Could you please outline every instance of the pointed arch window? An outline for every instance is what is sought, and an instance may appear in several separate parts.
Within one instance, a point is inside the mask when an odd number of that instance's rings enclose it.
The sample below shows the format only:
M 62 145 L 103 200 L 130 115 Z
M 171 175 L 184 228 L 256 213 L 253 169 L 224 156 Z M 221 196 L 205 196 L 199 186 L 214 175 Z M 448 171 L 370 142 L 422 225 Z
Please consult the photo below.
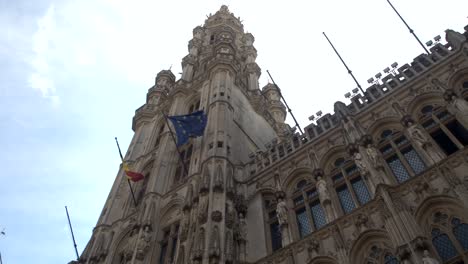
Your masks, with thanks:
M 435 107 L 431 105 L 426 105 L 421 110 L 422 118 L 421 116 L 420 122 L 422 125 L 431 136 L 440 148 L 444 151 L 446 155 L 450 155 L 454 153 L 468 145 L 468 130 L 459 123 L 454 116 L 449 113 L 444 107 Z
M 434 228 L 431 233 L 432 237 L 432 243 L 438 254 L 444 262 L 458 255 L 457 251 L 452 242 L 447 234 L 443 233 L 440 229 L 436 228 Z
M 456 239 L 457 239 L 463 250 L 467 251 L 468 249 L 468 224 L 464 223 L 463 224 L 459 218 L 453 218 L 451 222 L 452 224 L 452 231 Z
M 271 242 L 271 250 L 274 251 L 278 250 L 278 249 L 282 248 L 282 236 L 280 226 L 277 218 L 276 209 L 276 204 L 277 204 L 276 200 L 274 196 L 266 196 L 264 199 L 264 205 L 266 216 L 266 223 L 268 231 L 268 235 Z
M 311 233 L 312 231 L 317 230 L 326 225 L 326 219 L 324 211 L 320 203 L 316 189 L 313 185 L 309 183 L 305 180 L 301 180 L 296 184 L 296 188 L 293 194 L 294 209 L 296 216 L 296 220 L 300 237 L 302 238 Z
M 384 264 L 398 264 L 400 263 L 396 257 L 389 253 L 387 253 L 386 255 L 385 253 L 384 260 Z
M 416 175 L 422 172 L 426 169 L 426 165 L 409 141 L 400 131 L 384 130 L 381 134 L 381 138 L 379 142 L 379 149 L 382 154 L 384 159 L 393 173 L 398 183 L 404 182 L 412 176 Z
M 176 253 L 178 239 L 179 227 L 179 223 L 177 222 L 163 229 L 163 236 L 160 242 L 160 252 L 158 264 L 160 264 L 173 263 Z
M 368 190 L 367 184 L 365 182 L 362 178 L 356 165 L 350 160 L 346 160 L 343 158 L 338 158 L 334 164 L 335 168 L 332 172 L 332 180 L 340 203 L 343 210 L 345 214 L 349 213 L 357 207 L 365 204 L 371 200 L 371 196 Z
M 197 111 L 200 107 L 200 100 L 199 100 L 194 103 L 190 105 L 188 113 L 189 113 L 189 114 Z

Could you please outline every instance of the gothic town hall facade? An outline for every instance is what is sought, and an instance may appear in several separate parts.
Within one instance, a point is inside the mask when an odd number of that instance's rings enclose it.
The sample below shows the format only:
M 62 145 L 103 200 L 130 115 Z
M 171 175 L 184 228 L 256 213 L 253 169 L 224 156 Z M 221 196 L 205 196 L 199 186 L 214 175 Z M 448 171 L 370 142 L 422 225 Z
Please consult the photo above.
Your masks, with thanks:
M 254 46 L 254 35 L 245 32 L 242 23 L 223 5 L 220 10 L 207 18 L 204 24 L 193 29 L 193 36 L 188 45 L 189 54 L 182 59 L 182 76 L 178 80 L 169 69 L 158 72 L 154 85 L 148 91 L 145 104 L 136 110 L 133 120 L 134 137 L 124 158 L 134 170 L 144 174 L 144 180 L 132 184 L 137 206 L 133 201 L 124 171 L 121 166 L 90 240 L 77 263 L 96 264 L 216 264 L 220 263 L 285 264 L 398 264 L 468 263 L 468 26 L 463 33 L 446 30 L 445 40 L 432 46 L 429 54 L 421 54 L 411 62 L 395 69 L 366 89 L 365 94 L 352 97 L 348 105 L 339 101 L 334 104 L 334 113 L 321 116 L 316 122 L 305 127 L 303 135 L 285 123 L 287 110 L 275 85 L 259 86 L 260 67 L 256 63 L 257 52 Z M 205 133 L 179 148 L 181 160 L 163 115 L 182 115 L 203 109 L 208 117 Z

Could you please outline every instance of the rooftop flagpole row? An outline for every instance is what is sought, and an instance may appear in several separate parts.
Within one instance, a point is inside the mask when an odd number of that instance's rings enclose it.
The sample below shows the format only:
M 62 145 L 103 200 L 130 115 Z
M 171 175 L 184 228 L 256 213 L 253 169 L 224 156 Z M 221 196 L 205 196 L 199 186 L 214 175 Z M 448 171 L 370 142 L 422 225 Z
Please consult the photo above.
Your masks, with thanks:
M 430 53 L 417 36 L 414 31 L 406 22 L 389 0 L 387 0 L 387 1 L 392 8 L 405 25 L 408 29 L 410 33 L 414 36 L 417 41 L 421 46 L 427 54 L 431 54 Z
M 350 74 L 355 83 L 362 93 L 364 97 L 366 97 L 365 93 L 360 84 L 355 77 L 350 69 L 347 65 L 342 58 L 339 53 L 334 46 L 325 33 L 326 32 L 322 32 L 325 37 L 335 52 L 336 54 L 339 58 L 347 70 L 348 74 Z

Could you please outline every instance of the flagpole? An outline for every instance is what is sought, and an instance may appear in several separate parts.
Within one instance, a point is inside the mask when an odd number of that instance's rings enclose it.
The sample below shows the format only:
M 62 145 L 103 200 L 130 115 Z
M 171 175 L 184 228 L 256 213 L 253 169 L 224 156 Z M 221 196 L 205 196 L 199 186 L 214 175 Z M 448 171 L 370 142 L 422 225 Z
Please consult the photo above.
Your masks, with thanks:
M 137 207 L 137 204 L 133 190 L 129 179 L 127 178 L 128 185 L 130 189 L 132 197 L 135 207 Z M 124 164 L 124 160 L 118 141 L 116 136 L 115 139 L 118 149 L 119 153 L 122 163 L 123 164 Z
M 387 0 L 387 1 L 392 8 L 405 25 L 408 29 L 410 33 L 414 36 L 417 41 L 422 47 L 427 54 L 430 54 L 426 47 L 423 44 L 417 36 L 414 31 L 406 22 L 389 0 Z
M 182 157 L 182 155 L 177 145 L 177 142 L 172 130 L 169 124 L 167 115 L 162 111 L 160 112 L 163 114 L 165 121 L 166 124 L 170 132 L 171 137 L 176 147 L 177 153 L 178 151 L 179 158 L 183 166 L 184 172 L 187 177 L 188 175 L 188 171 L 186 167 L 186 165 Z
M 303 132 L 294 115 L 293 114 L 281 92 L 281 91 L 273 79 L 271 75 L 267 69 L 267 72 L 269 76 L 276 88 L 281 98 L 285 104 L 286 107 L 288 111 L 292 117 L 294 121 L 296 126 L 299 130 L 302 135 L 303 133 Z
M 68 211 L 67 206 L 65 206 L 66 212 L 67 217 L 69 226 L 71 232 L 73 243 L 75 250 L 76 255 L 77 257 L 77 261 L 79 261 L 79 256 L 77 248 L 77 246 L 74 235 L 70 219 Z

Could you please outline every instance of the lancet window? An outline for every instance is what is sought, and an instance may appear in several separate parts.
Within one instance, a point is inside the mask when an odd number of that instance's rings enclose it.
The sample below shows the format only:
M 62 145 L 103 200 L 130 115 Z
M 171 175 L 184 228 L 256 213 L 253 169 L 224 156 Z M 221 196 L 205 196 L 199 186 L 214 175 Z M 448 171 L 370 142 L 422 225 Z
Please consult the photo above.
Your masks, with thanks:
M 440 259 L 445 263 L 454 263 L 454 261 L 461 260 L 468 252 L 468 224 L 457 217 L 453 217 L 449 218 L 448 215 L 437 211 L 433 216 L 433 225 L 431 230 L 432 244 Z
M 274 196 L 266 196 L 264 199 L 264 204 L 267 222 L 267 226 L 269 239 L 271 242 L 271 247 L 272 251 L 276 251 L 282 247 L 282 240 L 281 229 L 277 218 L 276 209 L 277 202 Z
M 180 152 L 180 157 L 176 157 L 177 159 L 177 165 L 175 173 L 174 182 L 177 183 L 187 176 L 188 171 L 189 173 L 191 160 L 192 154 L 193 146 L 191 143 L 184 146 L 179 150 Z M 178 152 L 177 155 L 179 155 Z
M 326 225 L 326 219 L 325 214 L 320 202 L 316 188 L 312 184 L 308 183 L 304 180 L 302 180 L 297 183 L 293 196 L 294 209 L 300 237 L 303 238 L 314 230 L 319 229 L 325 225 Z
M 350 160 L 346 160 L 343 158 L 338 158 L 334 164 L 335 168 L 332 172 L 332 180 L 340 203 L 343 210 L 345 214 L 350 212 L 360 205 L 363 205 L 370 201 L 371 197 L 366 184 L 362 178 L 356 165 Z
M 447 155 L 451 155 L 464 147 L 468 145 L 468 130 L 459 123 L 454 116 L 449 113 L 444 107 L 435 107 L 431 105 L 427 105 L 421 109 L 422 116 L 420 122 L 422 125 L 438 145 Z
M 199 100 L 194 103 L 190 105 L 188 113 L 192 113 L 197 111 L 200 107 L 200 100 Z
M 163 236 L 161 241 L 160 242 L 160 247 L 159 264 L 164 264 L 173 263 L 176 255 L 177 243 L 178 241 L 179 223 L 175 223 L 163 229 Z
M 426 169 L 426 165 L 409 141 L 400 131 L 384 130 L 381 134 L 379 144 L 379 148 L 384 158 L 394 175 L 398 183 L 404 182 L 412 176 L 416 175 L 422 172 Z

